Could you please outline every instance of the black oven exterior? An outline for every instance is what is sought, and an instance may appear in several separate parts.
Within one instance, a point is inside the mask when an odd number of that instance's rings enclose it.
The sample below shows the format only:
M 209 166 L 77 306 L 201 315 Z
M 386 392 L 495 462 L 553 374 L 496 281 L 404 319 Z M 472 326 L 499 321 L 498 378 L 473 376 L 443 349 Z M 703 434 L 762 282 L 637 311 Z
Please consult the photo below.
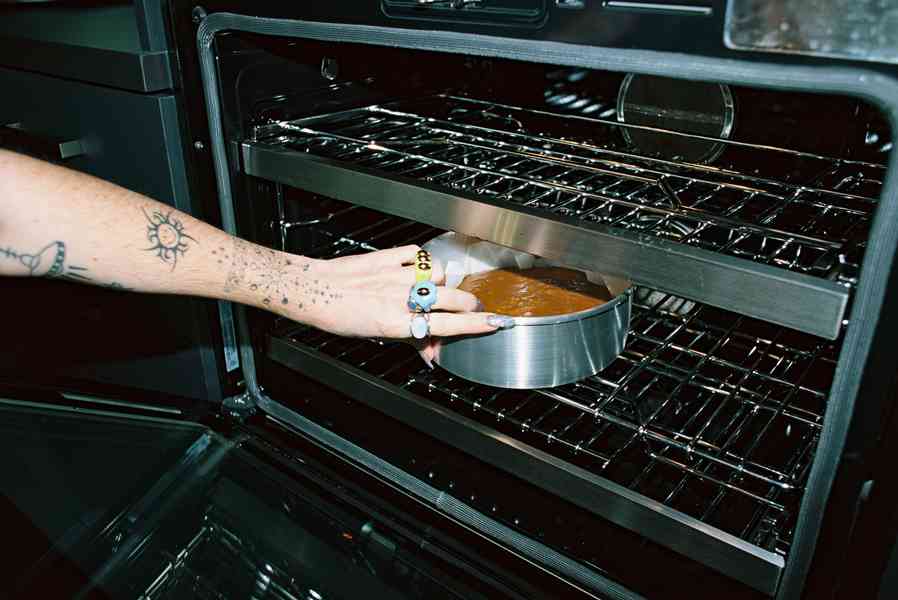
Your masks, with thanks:
M 27 152 L 106 179 L 187 212 L 200 211 L 189 194 L 187 168 L 180 142 L 179 95 L 173 80 L 161 4 L 140 2 L 112 7 L 107 3 L 62 7 L 55 3 L 4 3 L 0 8 L 0 86 L 5 92 L 0 105 L 0 147 Z M 23 280 L 4 283 L 4 306 L 30 306 L 45 317 L 32 320 L 14 309 L 4 313 L 2 327 L 10 340 L 0 352 L 0 379 L 48 386 L 77 385 L 83 389 L 120 386 L 205 399 L 221 399 L 216 350 L 220 345 L 214 304 L 197 299 L 128 295 L 108 289 Z M 123 344 L 119 332 L 130 332 L 128 341 Z M 66 298 L 64 311 L 58 310 L 60 297 Z M 180 375 L 187 370 L 196 376 L 187 378 Z

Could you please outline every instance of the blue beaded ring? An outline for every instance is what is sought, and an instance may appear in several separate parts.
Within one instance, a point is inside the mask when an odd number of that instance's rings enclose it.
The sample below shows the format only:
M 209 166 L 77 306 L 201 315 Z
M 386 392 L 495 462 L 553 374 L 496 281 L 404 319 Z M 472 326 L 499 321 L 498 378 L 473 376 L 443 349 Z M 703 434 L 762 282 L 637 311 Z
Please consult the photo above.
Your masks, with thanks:
M 408 300 L 408 309 L 414 312 L 430 312 L 437 301 L 437 289 L 435 284 L 430 281 L 419 281 L 411 287 Z

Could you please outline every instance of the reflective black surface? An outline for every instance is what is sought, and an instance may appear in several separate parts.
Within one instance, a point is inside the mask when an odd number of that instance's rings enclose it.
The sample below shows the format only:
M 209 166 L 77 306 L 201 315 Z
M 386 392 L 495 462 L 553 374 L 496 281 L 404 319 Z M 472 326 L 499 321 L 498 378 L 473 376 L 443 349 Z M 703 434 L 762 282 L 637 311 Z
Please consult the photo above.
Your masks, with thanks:
M 500 582 L 499 571 L 448 550 L 396 506 L 384 511 L 315 470 L 289 447 L 297 438 L 281 430 L 283 445 L 276 448 L 241 429 L 224 434 L 197 424 L 144 417 L 130 417 L 6 400 L 0 402 L 0 450 L 5 458 L 0 473 L 0 526 L 5 544 L 4 560 L 0 562 L 0 598 L 298 598 L 312 600 L 340 598 L 490 598 L 525 597 Z

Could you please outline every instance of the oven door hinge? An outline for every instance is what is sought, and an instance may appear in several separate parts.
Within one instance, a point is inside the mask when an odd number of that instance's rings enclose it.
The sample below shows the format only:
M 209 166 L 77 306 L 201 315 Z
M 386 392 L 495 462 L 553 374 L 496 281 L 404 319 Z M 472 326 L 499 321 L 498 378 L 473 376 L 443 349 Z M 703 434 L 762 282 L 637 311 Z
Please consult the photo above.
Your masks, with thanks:
M 248 390 L 237 395 L 226 398 L 222 401 L 221 411 L 223 415 L 231 419 L 242 422 L 247 418 L 255 413 L 257 406 L 256 400 Z

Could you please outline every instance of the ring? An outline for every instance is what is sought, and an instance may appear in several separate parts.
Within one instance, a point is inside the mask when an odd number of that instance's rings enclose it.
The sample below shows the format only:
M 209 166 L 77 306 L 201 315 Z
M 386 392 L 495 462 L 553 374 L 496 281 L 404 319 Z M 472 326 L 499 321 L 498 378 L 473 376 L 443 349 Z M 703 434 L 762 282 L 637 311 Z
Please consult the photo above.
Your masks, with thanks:
M 412 337 L 419 340 L 429 337 L 430 333 L 429 313 L 416 313 L 412 315 L 410 323 L 410 332 Z
M 432 261 L 430 253 L 427 251 L 422 249 L 417 252 L 415 262 L 416 278 L 416 282 L 422 282 L 431 280 L 432 270 Z
M 413 312 L 422 312 L 426 313 L 431 311 L 437 300 L 437 288 L 435 284 L 428 280 L 416 282 L 410 289 L 408 300 L 408 308 Z

